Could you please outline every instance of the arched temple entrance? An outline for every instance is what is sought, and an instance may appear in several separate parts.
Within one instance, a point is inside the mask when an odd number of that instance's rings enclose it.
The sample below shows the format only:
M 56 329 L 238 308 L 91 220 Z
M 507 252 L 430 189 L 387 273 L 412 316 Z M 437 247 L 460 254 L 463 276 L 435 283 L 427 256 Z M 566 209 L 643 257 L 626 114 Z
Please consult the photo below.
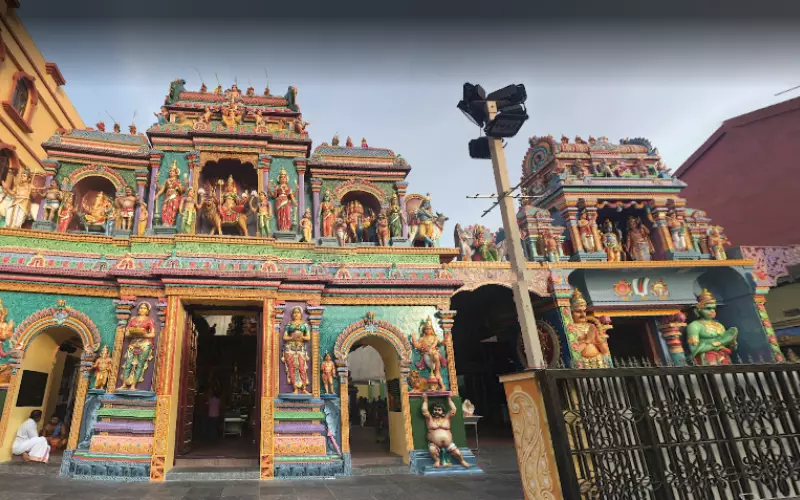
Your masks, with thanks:
M 406 464 L 409 460 L 409 452 L 413 447 L 407 379 L 411 357 L 411 346 L 409 341 L 397 327 L 385 321 L 376 320 L 369 312 L 364 319 L 350 325 L 339 336 L 334 347 L 334 353 L 340 376 L 340 394 L 342 413 L 342 440 L 344 453 L 349 453 L 357 466 L 360 459 L 365 465 L 381 454 L 379 445 L 373 448 L 374 452 L 365 446 L 368 442 L 367 431 L 362 431 L 358 419 L 351 419 L 351 397 L 355 397 L 357 393 L 351 396 L 349 376 L 349 354 L 360 346 L 368 346 L 378 352 L 383 364 L 387 390 L 385 423 L 388 427 L 388 453 L 402 457 Z
M 11 459 L 11 449 L 17 430 L 33 410 L 42 410 L 44 421 L 56 414 L 68 427 L 69 437 L 66 449 L 71 450 L 75 448 L 78 441 L 90 373 L 86 362 L 93 360 L 102 340 L 96 326 L 87 316 L 59 301 L 57 306 L 36 312 L 19 324 L 10 340 L 13 349 L 12 354 L 19 361 L 12 367 L 12 374 L 0 422 L 0 462 Z

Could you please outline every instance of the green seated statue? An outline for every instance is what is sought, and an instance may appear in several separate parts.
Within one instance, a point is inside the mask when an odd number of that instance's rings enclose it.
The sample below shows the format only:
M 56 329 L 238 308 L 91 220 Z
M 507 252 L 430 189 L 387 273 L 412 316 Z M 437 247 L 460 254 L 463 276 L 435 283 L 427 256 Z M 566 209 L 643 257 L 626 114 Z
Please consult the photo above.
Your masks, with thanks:
M 707 289 L 703 289 L 702 293 L 698 296 L 698 300 L 695 309 L 698 319 L 690 323 L 687 327 L 687 342 L 692 356 L 698 365 L 727 365 L 731 364 L 732 351 L 736 346 L 738 330 L 735 326 L 726 330 L 722 324 L 715 320 L 716 314 L 717 301 Z

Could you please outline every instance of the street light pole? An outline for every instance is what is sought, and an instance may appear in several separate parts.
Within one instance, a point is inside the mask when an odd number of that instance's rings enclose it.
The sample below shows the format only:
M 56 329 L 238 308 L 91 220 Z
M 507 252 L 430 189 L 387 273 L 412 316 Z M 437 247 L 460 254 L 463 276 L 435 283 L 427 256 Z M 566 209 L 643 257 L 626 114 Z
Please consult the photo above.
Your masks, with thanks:
M 506 236 L 507 248 L 513 276 L 512 289 L 526 354 L 528 367 L 535 368 L 541 368 L 545 367 L 541 346 L 528 290 L 528 279 L 527 262 L 522 248 L 520 232 L 517 223 L 514 202 L 514 198 L 508 195 L 511 189 L 503 146 L 500 138 L 489 137 L 489 145 L 503 223 Z M 487 101 L 486 106 L 489 121 L 493 120 L 497 114 L 497 102 Z

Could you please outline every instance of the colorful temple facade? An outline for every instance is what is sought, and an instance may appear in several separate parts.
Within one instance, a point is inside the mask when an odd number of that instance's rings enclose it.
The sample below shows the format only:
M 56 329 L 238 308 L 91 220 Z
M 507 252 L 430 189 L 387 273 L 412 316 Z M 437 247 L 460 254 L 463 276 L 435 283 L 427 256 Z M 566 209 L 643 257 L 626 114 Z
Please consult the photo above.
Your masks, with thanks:
M 45 185 L 37 189 L 25 168 L 14 170 L 3 185 L 0 238 L 0 403 L 0 460 L 10 460 L 13 437 L 32 409 L 42 409 L 47 418 L 61 407 L 70 430 L 60 473 L 74 478 L 164 481 L 180 458 L 193 453 L 200 398 L 221 391 L 238 409 L 225 417 L 226 433 L 250 426 L 261 479 L 347 475 L 352 473 L 349 353 L 360 346 L 372 346 L 385 365 L 390 450 L 418 474 L 461 474 L 481 472 L 466 443 L 454 345 L 454 331 L 485 339 L 494 333 L 469 319 L 481 314 L 480 290 L 497 285 L 509 288 L 514 278 L 504 257 L 504 236 L 481 226 L 456 227 L 455 249 L 440 246 L 446 216 L 432 210 L 430 196 L 408 191 L 409 163 L 391 150 L 337 139 L 313 148 L 292 86 L 283 97 L 238 88 L 189 91 L 176 79 L 148 135 L 103 126 L 58 132 L 44 143 Z M 518 213 L 541 341 L 548 364 L 588 368 L 614 367 L 619 359 L 640 358 L 663 364 L 728 364 L 748 359 L 783 360 L 763 306 L 768 288 L 749 260 L 729 258 L 723 233 L 702 211 L 689 209 L 679 193 L 685 184 L 671 176 L 647 140 L 557 140 L 533 137 L 523 165 L 523 187 L 531 197 Z M 228 354 L 230 370 L 202 376 L 210 360 L 224 358 Z M 220 348 L 218 327 L 240 340 Z M 525 413 L 511 411 L 512 423 L 524 422 Z M 515 351 L 521 367 L 526 366 L 522 347 Z M 234 318 L 226 328 L 213 318 Z M 457 296 L 470 307 L 454 308 Z

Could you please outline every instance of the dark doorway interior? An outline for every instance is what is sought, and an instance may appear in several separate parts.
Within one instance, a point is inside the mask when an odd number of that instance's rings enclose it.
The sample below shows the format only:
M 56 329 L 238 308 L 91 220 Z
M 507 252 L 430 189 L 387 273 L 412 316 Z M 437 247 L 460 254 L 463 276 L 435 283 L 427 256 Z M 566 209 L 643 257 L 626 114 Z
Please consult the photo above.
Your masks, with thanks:
M 654 335 L 653 319 L 648 317 L 634 318 L 626 318 L 616 317 L 612 319 L 613 329 L 609 330 L 608 346 L 611 354 L 614 359 L 634 360 L 638 362 L 646 360 L 652 363 L 660 359 Z
M 257 311 L 240 310 L 228 311 L 194 311 L 190 316 L 182 365 L 181 414 L 179 425 L 177 454 L 184 458 L 257 458 L 259 454 L 259 397 L 260 392 L 259 365 L 261 318 Z

